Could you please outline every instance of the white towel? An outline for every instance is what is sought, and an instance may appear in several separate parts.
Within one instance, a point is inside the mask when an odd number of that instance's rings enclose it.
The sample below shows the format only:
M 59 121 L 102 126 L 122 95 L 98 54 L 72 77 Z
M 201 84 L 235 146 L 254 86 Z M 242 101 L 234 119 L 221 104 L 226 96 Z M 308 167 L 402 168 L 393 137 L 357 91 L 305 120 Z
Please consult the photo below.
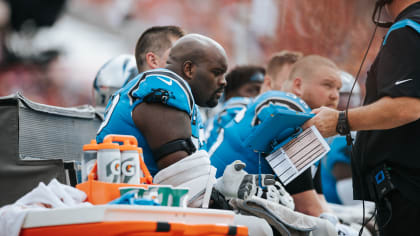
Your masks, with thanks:
M 212 189 L 216 181 L 215 176 L 216 170 L 210 163 L 209 157 L 207 152 L 203 150 L 200 150 L 161 170 L 155 175 L 153 181 L 155 184 L 166 185 L 171 185 L 175 187 L 189 187 L 188 200 L 188 207 L 199 207 L 208 208 L 210 198 Z
M 0 236 L 18 236 L 26 215 L 29 211 L 46 210 L 49 208 L 65 208 L 84 205 L 89 206 L 92 204 L 83 201 L 86 199 L 86 194 L 79 190 L 70 186 L 59 183 L 55 178 L 47 185 L 41 182 L 37 187 L 19 199 L 14 204 L 3 206 L 5 207 L 0 208 Z

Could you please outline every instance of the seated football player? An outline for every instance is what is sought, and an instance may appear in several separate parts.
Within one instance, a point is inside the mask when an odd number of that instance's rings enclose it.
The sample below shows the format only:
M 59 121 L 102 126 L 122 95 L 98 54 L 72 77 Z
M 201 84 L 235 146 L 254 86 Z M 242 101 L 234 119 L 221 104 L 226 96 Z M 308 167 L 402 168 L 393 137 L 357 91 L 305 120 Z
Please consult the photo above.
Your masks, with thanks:
M 209 207 L 209 204 L 219 204 L 224 201 L 217 201 L 218 195 L 213 189 L 215 182 L 215 168 L 211 166 L 208 154 L 205 150 L 200 150 L 203 146 L 203 141 L 199 131 L 202 126 L 197 104 L 204 107 L 213 107 L 217 104 L 226 84 L 224 74 L 227 69 L 227 56 L 222 46 L 210 38 L 196 34 L 189 34 L 176 41 L 169 54 L 167 65 L 164 69 L 156 69 L 143 72 L 129 82 L 113 96 L 108 105 L 104 121 L 99 128 L 96 141 L 100 144 L 106 135 L 111 134 L 133 135 L 137 138 L 139 146 L 143 148 L 144 161 L 154 178 L 154 184 L 171 185 L 177 187 L 189 187 L 188 202 L 189 207 Z M 273 235 L 266 221 L 255 217 L 251 220 L 259 224 L 254 226 L 248 225 L 250 232 L 259 231 L 268 231 L 267 235 Z M 248 217 L 236 215 L 234 220 Z
M 288 109 L 303 112 L 309 112 L 313 109 L 322 106 L 337 107 L 341 82 L 338 72 L 337 66 L 331 61 L 323 57 L 315 55 L 311 55 L 302 58 L 294 64 L 288 79 L 283 84 L 283 90 L 289 93 L 269 91 L 257 97 L 253 103 L 248 105 L 247 111 L 238 114 L 225 128 L 218 139 L 223 140 L 216 147 L 214 144 L 209 153 L 211 157 L 212 164 L 218 169 L 217 176 L 221 175 L 225 167 L 237 158 L 246 164 L 245 170 L 251 174 L 274 174 L 267 161 L 252 150 L 244 146 L 244 141 L 254 129 L 252 128 L 264 122 L 266 111 L 274 112 L 278 109 Z M 286 190 L 291 194 L 295 202 L 295 209 L 300 212 L 314 216 L 319 216 L 323 213 L 329 211 L 325 200 L 319 199 L 312 178 L 312 174 L 310 168 L 286 186 Z
M 189 156 L 202 147 L 203 141 L 199 134 L 199 130 L 202 126 L 197 105 L 204 106 L 215 106 L 223 92 L 226 82 L 223 76 L 227 69 L 227 58 L 224 49 L 215 41 L 207 37 L 196 34 L 191 34 L 185 36 L 175 43 L 170 53 L 165 69 L 150 70 L 142 73 L 128 83 L 114 95 L 108 106 L 104 121 L 99 128 L 96 141 L 101 142 L 107 134 L 123 134 L 135 136 L 143 150 L 144 160 L 152 175 L 156 175 L 157 172 Z

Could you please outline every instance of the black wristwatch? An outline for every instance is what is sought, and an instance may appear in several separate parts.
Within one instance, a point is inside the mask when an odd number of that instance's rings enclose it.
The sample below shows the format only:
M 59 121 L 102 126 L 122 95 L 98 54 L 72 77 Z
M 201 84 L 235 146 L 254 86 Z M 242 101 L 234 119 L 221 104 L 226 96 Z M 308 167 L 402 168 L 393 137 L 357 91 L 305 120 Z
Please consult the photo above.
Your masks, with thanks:
M 340 111 L 339 114 L 338 120 L 336 128 L 336 131 L 341 135 L 348 135 L 350 133 L 350 129 L 346 114 L 346 112 L 344 111 Z

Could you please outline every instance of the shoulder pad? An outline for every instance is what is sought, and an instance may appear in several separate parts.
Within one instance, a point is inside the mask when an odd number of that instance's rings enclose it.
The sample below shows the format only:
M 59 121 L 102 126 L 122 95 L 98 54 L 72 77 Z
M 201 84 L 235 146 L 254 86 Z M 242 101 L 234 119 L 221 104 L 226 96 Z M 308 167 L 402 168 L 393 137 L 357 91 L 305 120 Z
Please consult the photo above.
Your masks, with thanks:
M 263 108 L 267 107 L 271 104 L 276 107 L 302 112 L 306 112 L 308 113 L 312 111 L 307 104 L 301 99 L 294 94 L 278 91 L 269 91 L 264 93 L 255 99 L 255 100 L 250 106 L 250 108 L 254 109 L 254 114 L 257 115 Z
M 269 91 L 262 94 L 257 97 L 253 102 L 248 105 L 248 108 L 245 114 L 245 119 L 247 123 L 249 122 L 253 126 L 259 123 L 263 118 L 263 114 L 268 113 L 263 110 L 282 109 L 293 110 L 295 111 L 309 113 L 312 111 L 307 104 L 301 99 L 292 93 L 288 93 L 280 91 Z
M 171 71 L 164 69 L 158 69 L 144 72 L 129 93 L 132 98 L 147 102 L 159 102 L 186 112 L 191 116 L 193 111 L 194 104 L 194 99 L 189 86 L 187 82 Z M 159 101 L 159 96 L 162 99 Z

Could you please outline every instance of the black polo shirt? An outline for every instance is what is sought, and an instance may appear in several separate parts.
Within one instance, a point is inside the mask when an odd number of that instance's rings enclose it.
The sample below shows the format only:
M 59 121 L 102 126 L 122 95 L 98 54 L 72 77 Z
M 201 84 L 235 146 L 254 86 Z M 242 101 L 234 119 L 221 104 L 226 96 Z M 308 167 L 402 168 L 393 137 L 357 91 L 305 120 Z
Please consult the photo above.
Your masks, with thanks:
M 367 187 L 367 176 L 371 170 L 382 163 L 386 163 L 391 169 L 391 176 L 393 184 L 407 198 L 420 206 L 420 120 L 393 129 L 383 130 L 360 131 L 357 136 L 353 154 L 352 164 L 354 195 L 355 199 L 373 200 L 369 194 Z M 363 105 L 370 104 L 385 96 L 394 97 L 411 97 L 420 98 L 420 33 L 413 28 L 406 26 L 390 32 L 370 69 L 366 83 L 366 97 Z M 408 18 L 420 24 L 420 1 L 408 7 L 396 18 L 397 22 Z

